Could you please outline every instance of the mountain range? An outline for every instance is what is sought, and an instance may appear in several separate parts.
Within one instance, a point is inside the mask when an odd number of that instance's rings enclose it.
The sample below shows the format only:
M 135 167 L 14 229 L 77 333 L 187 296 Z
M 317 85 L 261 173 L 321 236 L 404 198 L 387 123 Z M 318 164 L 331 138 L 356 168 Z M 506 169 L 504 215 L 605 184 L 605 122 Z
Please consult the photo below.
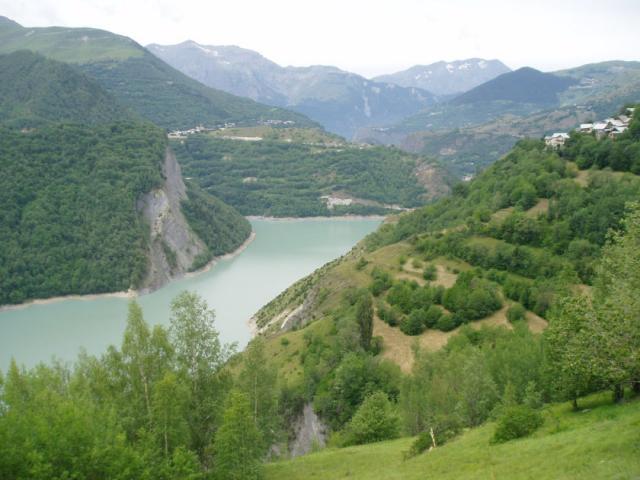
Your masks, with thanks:
M 257 101 L 297 111 L 320 123 L 331 132 L 350 138 L 359 127 L 394 123 L 436 103 L 434 95 L 427 91 L 414 87 L 403 87 L 393 84 L 369 80 L 359 75 L 328 66 L 282 67 L 256 52 L 235 46 L 213 46 L 201 45 L 193 41 L 188 41 L 175 45 L 147 45 L 148 50 L 175 68 L 208 86 L 251 98 Z
M 0 53 L 9 53 L 25 49 L 40 53 L 47 57 L 73 65 L 92 78 L 124 106 L 162 127 L 169 129 L 191 128 L 199 124 L 212 125 L 228 122 L 253 124 L 262 120 L 281 120 L 309 126 L 315 125 L 302 115 L 281 109 L 263 105 L 252 100 L 207 87 L 176 70 L 160 60 L 130 38 L 97 29 L 56 27 L 36 28 L 24 27 L 4 17 L 0 17 Z
M 439 96 L 453 96 L 467 91 L 502 74 L 511 70 L 499 60 L 487 60 L 479 58 L 471 58 L 469 59 L 450 62 L 441 61 L 427 65 L 416 65 L 400 72 L 377 76 L 372 79 L 376 81 L 395 84 L 400 86 L 421 88 Z

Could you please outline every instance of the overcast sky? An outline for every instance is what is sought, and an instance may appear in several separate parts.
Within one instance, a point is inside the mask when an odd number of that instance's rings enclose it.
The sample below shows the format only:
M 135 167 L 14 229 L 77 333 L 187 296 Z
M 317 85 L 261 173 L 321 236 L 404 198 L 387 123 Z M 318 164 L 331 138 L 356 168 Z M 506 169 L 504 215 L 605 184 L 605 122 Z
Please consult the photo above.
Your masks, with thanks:
M 143 45 L 151 43 L 171 44 L 190 39 L 209 45 L 236 45 L 255 50 L 281 65 L 297 65 L 321 64 L 332 65 L 368 76 L 400 70 L 412 65 L 473 57 L 498 58 L 513 68 L 527 65 L 547 71 L 610 59 L 640 60 L 640 0 L 511 0 L 425 0 L 142 0 L 0 0 L 0 15 L 8 16 L 25 26 L 87 26 L 101 28 L 131 37 Z

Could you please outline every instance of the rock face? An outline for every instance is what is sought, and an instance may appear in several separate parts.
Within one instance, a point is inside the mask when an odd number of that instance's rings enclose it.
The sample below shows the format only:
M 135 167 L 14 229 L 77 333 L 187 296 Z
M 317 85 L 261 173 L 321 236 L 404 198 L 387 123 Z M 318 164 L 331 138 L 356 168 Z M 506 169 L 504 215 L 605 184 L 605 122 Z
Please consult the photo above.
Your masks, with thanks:
M 304 455 L 318 448 L 323 448 L 326 444 L 326 427 L 314 411 L 311 403 L 306 403 L 302 413 L 296 422 L 295 429 L 295 439 L 290 448 L 291 457 L 295 457 Z
M 190 228 L 181 210 L 181 201 L 187 197 L 186 188 L 182 179 L 180 167 L 172 151 L 167 147 L 163 168 L 163 174 L 166 180 L 163 186 L 146 194 L 137 201 L 137 208 L 150 228 L 149 247 L 149 269 L 141 289 L 143 293 L 155 290 L 170 280 L 181 276 L 190 269 L 196 256 L 206 251 L 206 246 Z

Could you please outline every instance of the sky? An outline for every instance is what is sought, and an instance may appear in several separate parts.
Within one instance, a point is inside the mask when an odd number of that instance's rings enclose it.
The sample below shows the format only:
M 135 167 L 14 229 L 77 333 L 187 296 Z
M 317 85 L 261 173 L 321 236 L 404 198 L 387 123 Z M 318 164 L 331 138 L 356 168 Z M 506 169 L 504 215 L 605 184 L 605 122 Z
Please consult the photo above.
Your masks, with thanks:
M 425 0 L 223 0 L 0 0 L 0 13 L 25 26 L 97 27 L 130 37 L 144 45 L 151 43 L 172 44 L 190 39 L 206 45 L 236 45 L 254 50 L 281 65 L 304 66 L 314 64 L 333 65 L 368 77 L 405 69 L 413 65 L 477 57 L 501 60 L 513 69 L 525 66 L 551 71 L 606 60 L 640 60 L 640 0 L 526 0 Z

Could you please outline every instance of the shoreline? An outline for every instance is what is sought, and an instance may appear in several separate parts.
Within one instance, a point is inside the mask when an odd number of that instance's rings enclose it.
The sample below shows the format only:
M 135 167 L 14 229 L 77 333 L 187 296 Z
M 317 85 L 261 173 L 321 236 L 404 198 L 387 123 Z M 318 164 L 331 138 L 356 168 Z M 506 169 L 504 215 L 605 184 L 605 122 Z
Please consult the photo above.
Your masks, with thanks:
M 146 295 L 154 292 L 174 281 L 199 275 L 210 270 L 221 260 L 226 260 L 231 259 L 243 252 L 256 238 L 256 233 L 252 229 L 251 233 L 243 243 L 235 250 L 226 254 L 215 257 L 208 263 L 200 269 L 177 276 L 171 279 L 159 288 L 154 290 L 136 290 L 130 289 L 125 291 L 91 294 L 73 294 L 40 299 L 34 299 L 20 304 L 6 305 L 0 306 L 0 313 L 27 308 L 33 306 L 52 304 L 68 300 L 90 301 L 105 298 L 116 298 L 131 299 Z
M 250 221 L 254 220 L 261 221 L 280 221 L 284 222 L 307 221 L 316 221 L 337 220 L 341 221 L 364 220 L 379 220 L 383 221 L 390 215 L 352 215 L 330 216 L 295 217 L 279 217 L 256 215 L 249 215 L 244 217 Z

